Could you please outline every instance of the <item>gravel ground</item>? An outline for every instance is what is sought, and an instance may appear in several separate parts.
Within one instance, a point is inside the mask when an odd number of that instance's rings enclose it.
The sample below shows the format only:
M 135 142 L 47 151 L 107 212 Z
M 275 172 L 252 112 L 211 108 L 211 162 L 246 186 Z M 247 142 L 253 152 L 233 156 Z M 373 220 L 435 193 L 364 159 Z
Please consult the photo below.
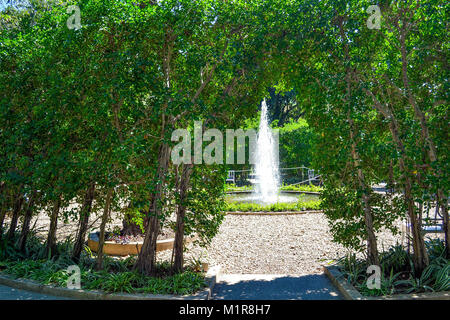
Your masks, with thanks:
M 307 214 L 282 216 L 273 216 L 227 215 L 218 234 L 213 240 L 209 248 L 205 249 L 194 247 L 188 244 L 188 251 L 186 255 L 186 260 L 201 257 L 202 261 L 207 262 L 211 265 L 222 265 L 222 273 L 269 274 L 285 274 L 294 275 L 317 274 L 323 273 L 322 266 L 335 259 L 344 256 L 348 251 L 331 240 L 327 221 L 323 213 L 311 213 Z M 402 241 L 401 235 L 394 236 L 391 232 L 387 231 L 378 235 L 380 249 L 385 248 Z M 159 253 L 159 259 L 170 259 L 171 251 Z

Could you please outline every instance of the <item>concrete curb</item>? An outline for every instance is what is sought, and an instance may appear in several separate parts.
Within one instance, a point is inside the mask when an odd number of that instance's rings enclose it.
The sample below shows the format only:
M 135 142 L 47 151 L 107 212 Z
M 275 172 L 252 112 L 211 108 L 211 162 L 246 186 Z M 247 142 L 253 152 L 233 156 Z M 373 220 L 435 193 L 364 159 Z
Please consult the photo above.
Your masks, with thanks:
M 207 282 L 207 287 L 205 290 L 207 293 L 207 299 L 205 300 L 211 300 L 212 298 L 213 289 L 218 281 L 218 277 L 220 276 L 221 268 L 221 266 L 215 266 L 208 270 L 205 281 Z
M 407 294 L 403 294 L 393 295 L 381 297 L 372 297 L 368 300 L 450 300 L 450 291 L 445 291 L 443 292 L 431 292 L 423 293 Z
M 327 275 L 330 280 L 339 290 L 346 300 L 366 300 L 366 298 L 359 293 L 352 285 L 347 282 L 344 276 L 337 267 L 333 266 L 329 267 L 323 266 L 324 273 Z
M 323 268 L 325 273 L 331 281 L 339 290 L 346 300 L 450 300 L 450 291 L 439 292 L 423 293 L 405 294 L 401 294 L 378 297 L 368 297 L 364 296 L 360 293 L 350 284 L 346 280 L 344 275 L 340 272 L 338 267 L 334 266 L 327 267 L 325 265 Z
M 217 277 L 220 272 L 220 266 L 210 268 L 206 275 L 205 280 L 207 287 L 198 293 L 191 295 L 183 295 L 137 294 L 118 293 L 110 294 L 101 291 L 93 290 L 83 290 L 71 289 L 41 284 L 35 281 L 27 279 L 16 279 L 7 275 L 0 274 L 0 285 L 8 286 L 16 289 L 34 292 L 49 295 L 51 296 L 64 297 L 77 300 L 208 300 L 211 298 L 213 289 L 217 281 Z
M 276 212 L 267 212 L 259 211 L 251 212 L 253 211 L 247 212 L 238 211 L 230 212 L 226 212 L 227 215 L 295 215 L 313 213 L 323 213 L 323 211 L 317 210 L 308 210 L 306 211 L 296 211 Z

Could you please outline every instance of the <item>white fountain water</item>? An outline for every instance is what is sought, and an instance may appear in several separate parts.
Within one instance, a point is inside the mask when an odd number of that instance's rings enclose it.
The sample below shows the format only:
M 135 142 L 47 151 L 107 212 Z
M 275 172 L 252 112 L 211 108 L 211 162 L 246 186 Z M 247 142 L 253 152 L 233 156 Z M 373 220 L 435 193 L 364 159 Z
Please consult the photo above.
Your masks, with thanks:
M 272 129 L 270 128 L 268 118 L 267 105 L 265 100 L 263 100 L 260 121 L 257 138 L 257 142 L 254 161 L 255 165 L 254 168 L 256 176 L 255 189 L 255 198 L 264 203 L 272 203 L 277 202 L 278 198 L 279 180 L 279 173 L 278 154 L 275 154 L 278 150 Z

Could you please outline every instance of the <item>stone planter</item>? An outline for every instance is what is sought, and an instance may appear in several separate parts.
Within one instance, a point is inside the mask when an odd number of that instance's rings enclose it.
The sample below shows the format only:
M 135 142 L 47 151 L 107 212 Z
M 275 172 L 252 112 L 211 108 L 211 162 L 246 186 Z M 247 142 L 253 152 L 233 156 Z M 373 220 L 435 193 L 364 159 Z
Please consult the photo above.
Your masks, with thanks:
M 108 255 L 117 256 L 138 255 L 141 249 L 143 242 L 132 242 L 124 244 L 113 242 L 115 241 L 107 241 L 104 243 L 103 250 L 104 254 Z M 169 239 L 161 240 L 157 240 L 157 246 L 156 250 L 159 251 L 168 250 L 173 248 L 174 238 Z M 98 233 L 90 233 L 88 241 L 88 246 L 93 252 L 97 252 L 99 243 Z M 194 240 L 190 238 L 186 238 L 185 242 L 190 242 Z

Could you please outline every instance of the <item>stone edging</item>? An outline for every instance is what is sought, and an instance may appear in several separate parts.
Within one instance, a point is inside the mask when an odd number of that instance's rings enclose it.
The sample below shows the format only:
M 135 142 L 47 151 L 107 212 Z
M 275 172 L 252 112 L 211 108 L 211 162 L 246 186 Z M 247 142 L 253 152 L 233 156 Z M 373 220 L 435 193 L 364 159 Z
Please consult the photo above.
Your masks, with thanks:
M 360 293 L 350 284 L 346 280 L 344 275 L 340 272 L 338 267 L 334 266 L 327 267 L 323 266 L 324 271 L 333 284 L 337 287 L 346 300 L 450 300 L 450 291 L 438 292 L 424 293 L 404 294 L 400 294 L 387 296 L 377 297 L 368 297 L 364 296 Z
M 294 215 L 312 213 L 323 213 L 323 211 L 317 210 L 309 210 L 305 211 L 291 211 L 279 212 L 267 211 L 269 212 L 257 211 L 253 212 L 251 211 L 247 212 L 239 211 L 230 212 L 226 212 L 227 215 Z
M 15 279 L 12 277 L 6 275 L 0 274 L 0 284 L 21 290 L 30 291 L 43 294 L 60 297 L 64 297 L 77 300 L 207 300 L 211 299 L 213 289 L 217 281 L 217 278 L 220 272 L 220 265 L 209 269 L 206 275 L 205 279 L 207 287 L 201 291 L 193 295 L 182 295 L 138 294 L 128 294 L 124 293 L 114 294 L 109 294 L 101 291 L 93 290 L 80 290 L 41 284 L 35 281 L 27 279 Z

